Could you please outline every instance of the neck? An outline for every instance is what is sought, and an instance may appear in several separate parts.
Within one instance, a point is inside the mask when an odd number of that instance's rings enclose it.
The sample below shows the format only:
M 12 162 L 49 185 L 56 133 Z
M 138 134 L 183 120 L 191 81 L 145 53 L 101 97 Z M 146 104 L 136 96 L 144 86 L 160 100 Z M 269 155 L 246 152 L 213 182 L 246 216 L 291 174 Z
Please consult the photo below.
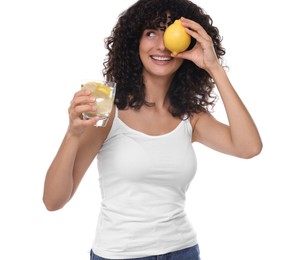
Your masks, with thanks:
M 146 95 L 146 100 L 149 102 L 154 103 L 156 107 L 166 107 L 169 102 L 168 103 L 167 97 L 167 93 L 169 89 L 172 79 L 172 78 L 166 79 L 168 78 L 154 77 L 145 77 Z

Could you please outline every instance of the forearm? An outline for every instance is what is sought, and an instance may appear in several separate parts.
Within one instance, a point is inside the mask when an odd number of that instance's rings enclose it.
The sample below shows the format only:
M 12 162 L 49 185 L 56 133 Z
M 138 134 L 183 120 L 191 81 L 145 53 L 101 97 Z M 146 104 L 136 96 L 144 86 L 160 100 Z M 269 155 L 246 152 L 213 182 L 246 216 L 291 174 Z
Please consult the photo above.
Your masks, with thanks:
M 72 136 L 67 133 L 64 138 L 62 143 L 54 159 L 47 172 L 44 187 L 43 201 L 46 206 L 48 210 L 56 210 L 64 206 L 64 205 L 71 197 L 73 190 L 74 185 L 73 170 L 76 156 L 79 144 L 79 138 Z
M 233 145 L 240 154 L 241 157 L 252 157 L 252 154 L 255 155 L 261 151 L 262 147 L 262 142 L 259 133 L 255 124 L 250 114 L 240 98 L 234 89 L 228 78 L 226 73 L 222 67 L 218 66 L 213 70 L 209 71 L 217 87 L 224 105 L 225 109 L 228 119 L 231 140 Z

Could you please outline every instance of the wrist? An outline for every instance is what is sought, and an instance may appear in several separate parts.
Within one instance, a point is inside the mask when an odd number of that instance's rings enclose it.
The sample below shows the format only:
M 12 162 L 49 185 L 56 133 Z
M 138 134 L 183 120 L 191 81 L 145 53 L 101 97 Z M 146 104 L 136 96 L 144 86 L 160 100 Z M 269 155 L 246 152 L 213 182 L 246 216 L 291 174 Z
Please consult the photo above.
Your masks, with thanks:
M 224 68 L 218 63 L 214 64 L 216 65 L 210 67 L 210 68 L 207 69 L 207 71 L 211 77 L 212 78 L 214 79 L 216 76 L 222 74 L 220 73 L 225 73 Z
M 65 139 L 69 141 L 72 140 L 70 141 L 75 141 L 75 140 L 79 141 L 80 137 L 83 132 L 72 128 L 70 125 L 67 130 L 65 135 Z

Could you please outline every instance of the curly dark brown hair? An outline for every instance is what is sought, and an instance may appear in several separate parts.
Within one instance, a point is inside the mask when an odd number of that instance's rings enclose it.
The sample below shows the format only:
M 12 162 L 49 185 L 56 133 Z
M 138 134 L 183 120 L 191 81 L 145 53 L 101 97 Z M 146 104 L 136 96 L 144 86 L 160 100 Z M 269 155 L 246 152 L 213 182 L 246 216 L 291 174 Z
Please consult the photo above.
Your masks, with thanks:
M 110 36 L 105 39 L 105 46 L 108 51 L 104 64 L 103 75 L 107 80 L 111 80 L 117 82 L 117 90 L 115 103 L 119 109 L 124 109 L 129 107 L 138 109 L 143 105 L 151 105 L 145 99 L 145 87 L 142 73 L 143 71 L 143 65 L 139 56 L 139 42 L 144 30 L 149 29 L 161 28 L 160 25 L 167 23 L 167 13 L 169 13 L 170 23 L 177 19 L 184 17 L 198 22 L 212 38 L 216 54 L 219 59 L 225 54 L 225 50 L 221 45 L 222 39 L 217 28 L 212 25 L 213 21 L 209 15 L 205 13 L 203 9 L 192 2 L 188 0 L 140 0 L 120 14 L 117 23 L 113 29 Z M 181 66 L 175 74 L 168 92 L 168 97 L 171 103 L 169 110 L 173 116 L 181 117 L 202 111 L 209 112 L 209 107 L 213 108 L 216 100 L 213 90 L 215 85 L 209 74 L 189 60 L 184 60 Z M 196 42 L 193 37 L 189 49 L 193 47 Z

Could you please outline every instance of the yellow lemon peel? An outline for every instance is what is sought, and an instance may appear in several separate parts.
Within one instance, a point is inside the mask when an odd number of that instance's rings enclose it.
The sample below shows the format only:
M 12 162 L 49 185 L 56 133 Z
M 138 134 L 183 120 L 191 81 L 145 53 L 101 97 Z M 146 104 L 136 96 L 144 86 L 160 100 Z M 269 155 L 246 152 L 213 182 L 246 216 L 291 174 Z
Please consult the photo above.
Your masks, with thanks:
M 191 42 L 191 36 L 185 31 L 185 27 L 181 25 L 181 20 L 179 19 L 174 21 L 174 23 L 167 27 L 167 28 L 164 33 L 164 44 L 167 49 L 173 53 L 173 55 L 177 55 L 180 52 L 182 52 L 186 50 L 189 46 Z
M 108 96 L 109 96 L 111 92 L 111 88 L 109 86 L 98 83 L 97 82 L 97 86 L 96 90 L 98 91 L 101 91 L 102 92 Z

